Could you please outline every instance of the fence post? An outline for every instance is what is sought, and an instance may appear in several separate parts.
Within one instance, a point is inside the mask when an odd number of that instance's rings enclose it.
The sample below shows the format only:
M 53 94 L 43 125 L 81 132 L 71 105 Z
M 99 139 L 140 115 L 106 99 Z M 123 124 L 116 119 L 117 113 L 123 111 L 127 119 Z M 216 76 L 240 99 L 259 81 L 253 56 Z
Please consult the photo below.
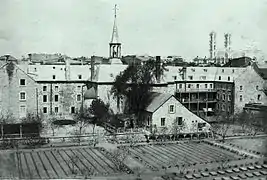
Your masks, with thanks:
M 22 138 L 22 125 L 20 123 L 20 138 Z

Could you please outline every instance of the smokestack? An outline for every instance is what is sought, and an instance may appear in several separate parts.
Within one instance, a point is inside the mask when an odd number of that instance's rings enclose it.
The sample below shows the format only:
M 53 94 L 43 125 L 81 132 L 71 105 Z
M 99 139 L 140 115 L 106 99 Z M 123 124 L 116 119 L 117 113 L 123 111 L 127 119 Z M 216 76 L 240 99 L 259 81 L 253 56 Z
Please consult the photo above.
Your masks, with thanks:
M 213 31 L 209 34 L 210 38 L 210 57 L 211 61 L 213 59 L 215 59 L 216 55 L 216 33 Z
M 225 59 L 226 63 L 227 63 L 229 59 L 229 55 L 231 48 L 230 50 L 231 40 L 231 34 L 229 33 L 225 33 L 224 36 L 224 40 L 225 54 Z
M 161 75 L 161 57 L 160 56 L 156 56 L 156 79 L 157 83 L 160 83 Z
M 95 59 L 96 57 L 95 56 L 91 56 L 91 64 L 90 62 L 91 66 L 91 81 L 95 80 L 94 79 L 95 71 Z

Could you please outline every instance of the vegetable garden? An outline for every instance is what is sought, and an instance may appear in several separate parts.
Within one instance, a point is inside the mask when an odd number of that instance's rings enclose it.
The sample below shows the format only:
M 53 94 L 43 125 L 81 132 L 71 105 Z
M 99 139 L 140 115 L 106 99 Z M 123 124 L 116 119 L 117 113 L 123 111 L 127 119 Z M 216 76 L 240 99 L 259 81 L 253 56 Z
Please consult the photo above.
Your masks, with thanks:
M 159 171 L 157 170 L 163 169 L 167 167 L 177 167 L 187 165 L 192 165 L 210 163 L 215 162 L 237 160 L 243 158 L 242 156 L 224 149 L 215 146 L 207 145 L 209 144 L 198 142 L 200 143 L 183 143 L 163 145 L 140 145 L 130 148 L 130 152 L 131 156 L 145 165 L 150 169 L 154 171 Z
M 43 150 L 37 150 L 17 152 L 16 159 L 19 169 L 19 177 L 27 179 L 38 179 L 42 178 L 49 179 L 57 179 L 71 177 L 75 176 L 75 175 L 88 177 L 91 176 L 104 176 L 109 174 L 113 174 L 126 172 L 130 173 L 131 170 L 111 156 L 102 148 L 80 148 L 57 149 Z

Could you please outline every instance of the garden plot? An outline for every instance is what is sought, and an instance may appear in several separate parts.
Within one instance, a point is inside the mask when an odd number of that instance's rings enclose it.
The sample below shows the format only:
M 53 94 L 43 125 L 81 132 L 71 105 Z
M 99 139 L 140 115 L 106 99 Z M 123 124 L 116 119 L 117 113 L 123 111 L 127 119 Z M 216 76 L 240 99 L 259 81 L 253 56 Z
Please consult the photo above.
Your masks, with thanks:
M 102 148 L 86 148 L 73 148 L 41 150 L 33 150 L 31 151 L 27 150 L 16 153 L 16 163 L 19 170 L 19 174 L 21 178 L 30 179 L 38 179 L 42 178 L 49 179 L 58 179 L 63 178 L 72 177 L 76 175 L 83 176 L 94 176 L 98 175 L 103 176 L 111 174 L 122 173 L 128 171 L 127 167 L 121 168 L 117 167 L 117 160 L 109 156 L 107 152 Z
M 226 143 L 231 145 L 235 147 L 243 149 L 247 151 L 250 151 L 258 153 L 263 154 L 266 156 L 267 156 L 267 137 L 256 137 L 254 138 L 248 138 L 236 139 L 226 140 Z
M 172 166 L 172 167 L 192 164 L 207 163 L 219 161 L 227 161 L 236 160 L 242 157 L 237 154 L 231 152 L 220 148 L 219 147 L 211 146 L 205 143 L 179 143 L 181 144 L 176 144 L 154 145 L 143 145 L 132 147 L 130 149 L 130 153 L 133 158 L 140 161 L 142 163 L 152 170 L 156 171 L 162 168 Z

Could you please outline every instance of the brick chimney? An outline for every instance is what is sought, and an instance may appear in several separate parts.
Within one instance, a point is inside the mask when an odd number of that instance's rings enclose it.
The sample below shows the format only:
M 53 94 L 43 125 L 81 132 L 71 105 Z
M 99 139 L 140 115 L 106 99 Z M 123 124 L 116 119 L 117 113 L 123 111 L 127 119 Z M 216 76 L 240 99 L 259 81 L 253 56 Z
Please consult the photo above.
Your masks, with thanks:
M 156 56 L 156 76 L 155 74 L 157 83 L 160 83 L 161 77 L 161 57 L 160 56 Z

